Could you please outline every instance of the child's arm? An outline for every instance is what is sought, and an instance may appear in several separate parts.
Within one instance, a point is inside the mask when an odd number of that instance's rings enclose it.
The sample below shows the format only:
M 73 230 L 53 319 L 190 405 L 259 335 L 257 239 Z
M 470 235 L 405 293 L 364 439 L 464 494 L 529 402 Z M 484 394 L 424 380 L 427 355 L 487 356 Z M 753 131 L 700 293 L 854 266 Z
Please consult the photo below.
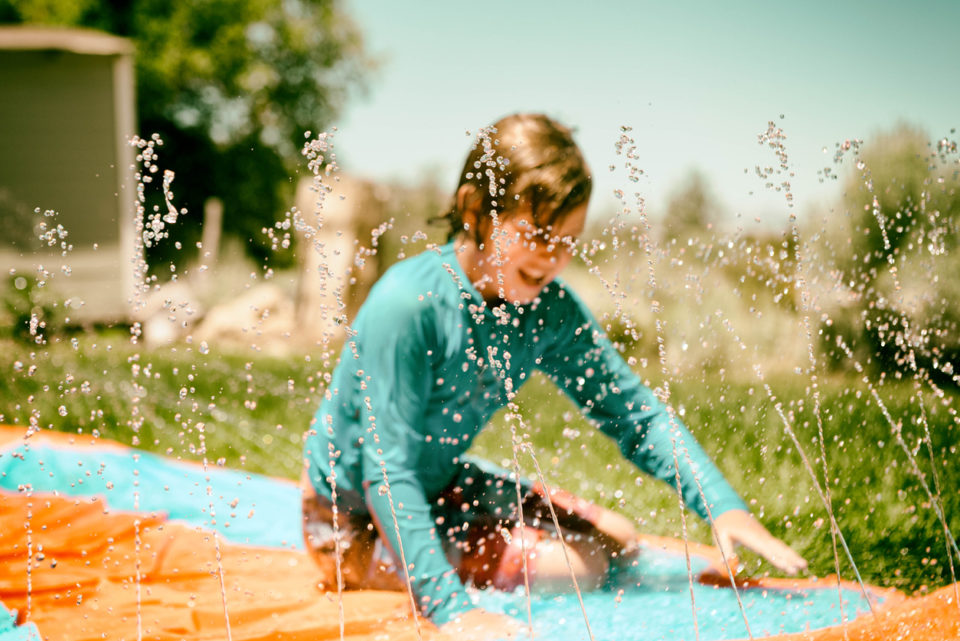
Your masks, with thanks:
M 582 408 L 587 416 L 606 434 L 615 440 L 624 456 L 644 471 L 676 488 L 677 476 L 675 463 L 679 464 L 680 487 L 685 504 L 704 519 L 708 518 L 707 507 L 714 518 L 731 509 L 747 510 L 746 506 L 681 421 L 643 384 L 604 335 L 590 312 L 577 297 L 568 290 L 552 304 L 562 307 L 549 314 L 555 323 L 551 345 L 541 362 L 540 368 Z
M 432 382 L 430 353 L 435 344 L 431 315 L 411 297 L 385 294 L 368 300 L 364 310 L 366 321 L 358 318 L 357 359 L 340 365 L 356 368 L 366 395 L 359 420 L 368 426 L 361 445 L 362 478 L 367 505 L 382 539 L 391 549 L 404 580 L 403 565 L 405 561 L 417 608 L 436 623 L 442 624 L 473 608 L 458 575 L 446 559 L 431 512 L 431 507 L 417 474 L 424 459 L 425 440 L 421 428 Z
M 712 518 L 720 545 L 732 554 L 732 544 L 742 543 L 763 555 L 781 569 L 791 571 L 805 567 L 805 562 L 784 544 L 771 535 L 750 515 L 746 506 L 686 427 L 636 376 L 601 331 L 585 305 L 569 292 L 555 303 L 563 307 L 550 315 L 561 320 L 554 328 L 556 336 L 540 367 L 582 407 L 589 418 L 596 422 L 601 430 L 616 441 L 625 457 L 643 470 L 676 488 L 678 476 L 684 503 L 704 519 Z

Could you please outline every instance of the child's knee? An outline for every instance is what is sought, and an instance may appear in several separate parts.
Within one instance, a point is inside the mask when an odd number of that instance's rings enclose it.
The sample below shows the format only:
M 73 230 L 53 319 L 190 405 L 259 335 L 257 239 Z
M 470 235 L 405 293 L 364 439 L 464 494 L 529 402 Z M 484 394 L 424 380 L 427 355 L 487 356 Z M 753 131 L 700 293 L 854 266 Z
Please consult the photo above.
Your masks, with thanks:
M 470 577 L 478 586 L 490 586 L 500 590 L 511 591 L 524 584 L 528 579 L 532 588 L 540 590 L 565 589 L 569 586 L 572 570 L 582 588 L 593 589 L 604 583 L 609 567 L 609 553 L 597 538 L 586 534 L 566 532 L 566 554 L 557 536 L 542 529 L 526 526 L 513 528 L 505 545 L 498 548 L 496 558 L 474 559 L 473 564 L 481 569 Z
M 603 544 L 593 536 L 569 533 L 565 538 L 566 550 L 558 538 L 546 538 L 537 545 L 531 564 L 531 582 L 542 590 L 567 589 L 571 582 L 571 573 L 577 578 L 578 585 L 584 589 L 594 589 L 604 584 L 609 568 L 609 552 Z

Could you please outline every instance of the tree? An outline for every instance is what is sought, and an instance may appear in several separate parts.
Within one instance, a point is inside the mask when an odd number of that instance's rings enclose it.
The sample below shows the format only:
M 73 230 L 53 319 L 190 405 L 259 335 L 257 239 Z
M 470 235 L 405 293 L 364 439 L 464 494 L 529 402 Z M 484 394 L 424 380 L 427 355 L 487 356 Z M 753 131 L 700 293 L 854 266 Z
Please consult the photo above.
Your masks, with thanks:
M 670 239 L 705 238 L 719 218 L 719 210 L 705 177 L 699 170 L 692 170 L 672 193 L 668 201 L 666 215 L 662 221 L 666 237 Z
M 177 173 L 173 188 L 179 205 L 192 213 L 171 230 L 171 241 L 179 240 L 185 249 L 195 247 L 204 200 L 215 195 L 225 203 L 224 232 L 240 237 L 254 256 L 263 259 L 271 254 L 268 241 L 259 234 L 261 228 L 272 224 L 293 196 L 290 174 L 296 169 L 305 132 L 323 130 L 337 114 L 349 89 L 358 84 L 371 64 L 364 54 L 360 33 L 335 0 L 67 0 L 0 0 L 0 22 L 89 27 L 131 38 L 136 44 L 137 104 L 141 135 L 159 134 L 165 143 L 161 164 Z M 183 259 L 170 242 L 150 249 L 151 263 Z
M 931 176 L 929 143 L 924 133 L 907 125 L 901 125 L 892 131 L 883 133 L 862 149 L 856 161 L 856 167 L 847 178 L 844 197 L 846 207 L 851 213 L 853 227 L 851 240 L 854 251 L 850 258 L 857 266 L 858 276 L 869 281 L 876 278 L 890 258 L 899 254 L 911 232 L 928 225 L 923 214 L 928 196 L 925 192 L 929 185 Z
M 838 335 L 858 344 L 860 359 L 869 359 L 884 370 L 910 373 L 918 367 L 927 369 L 933 378 L 960 383 L 960 312 L 956 304 L 960 289 L 956 276 L 960 271 L 960 180 L 956 142 L 947 139 L 931 142 L 925 133 L 909 125 L 901 125 L 867 143 L 854 160 L 855 166 L 846 179 L 843 206 L 848 215 L 835 217 L 826 236 L 831 247 L 823 253 L 834 255 L 842 284 L 849 288 L 843 296 L 847 302 L 830 310 L 832 318 L 823 333 L 828 353 L 843 361 L 845 356 L 832 345 Z

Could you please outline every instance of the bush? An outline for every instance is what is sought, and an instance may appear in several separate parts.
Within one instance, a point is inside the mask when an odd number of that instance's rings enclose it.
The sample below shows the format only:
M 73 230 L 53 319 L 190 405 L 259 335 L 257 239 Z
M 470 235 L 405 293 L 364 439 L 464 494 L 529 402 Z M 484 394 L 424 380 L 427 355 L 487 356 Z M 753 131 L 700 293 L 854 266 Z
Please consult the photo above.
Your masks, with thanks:
M 9 336 L 21 342 L 42 344 L 46 342 L 47 338 L 59 331 L 61 321 L 51 295 L 39 285 L 35 278 L 12 273 L 8 278 L 3 294 L 3 307 L 9 319 Z
M 948 141 L 930 143 L 922 132 L 903 125 L 864 146 L 846 183 L 844 216 L 833 216 L 819 249 L 825 278 L 832 286 L 823 288 L 824 312 L 821 321 L 822 350 L 833 364 L 844 362 L 846 354 L 836 349 L 836 337 L 842 336 L 846 344 L 857 351 L 859 360 L 882 370 L 910 374 L 923 369 L 934 379 L 956 384 L 960 382 L 953 368 L 960 353 L 960 315 L 954 302 L 960 294 L 955 275 L 960 272 L 960 197 L 956 143 Z

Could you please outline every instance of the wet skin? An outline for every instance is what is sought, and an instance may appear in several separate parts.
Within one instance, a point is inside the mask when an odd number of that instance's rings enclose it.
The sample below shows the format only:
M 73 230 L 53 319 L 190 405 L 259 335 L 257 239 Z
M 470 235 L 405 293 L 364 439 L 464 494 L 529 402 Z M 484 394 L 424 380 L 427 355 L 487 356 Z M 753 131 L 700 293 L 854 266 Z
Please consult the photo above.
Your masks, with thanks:
M 545 228 L 538 227 L 529 206 L 520 202 L 516 208 L 501 213 L 495 220 L 488 216 L 480 216 L 479 201 L 469 189 L 460 188 L 461 208 L 466 229 L 457 244 L 458 262 L 477 289 L 488 303 L 507 302 L 517 304 L 532 303 L 545 286 L 554 280 L 570 261 L 575 244 L 585 227 L 587 208 L 586 204 L 576 207 Z M 477 244 L 473 232 L 478 229 L 481 242 Z
M 577 240 L 584 230 L 587 209 L 586 204 L 575 208 L 546 228 L 537 227 L 531 208 L 520 202 L 514 209 L 503 212 L 495 219 L 480 214 L 480 199 L 468 184 L 457 191 L 458 204 L 463 215 L 464 230 L 456 244 L 458 262 L 488 304 L 496 305 L 502 303 L 527 304 L 533 302 L 544 287 L 555 279 L 571 260 Z M 714 518 L 712 525 L 716 540 L 726 557 L 735 562 L 733 556 L 736 545 L 743 545 L 762 555 L 781 571 L 792 574 L 805 569 L 808 563 L 784 543 L 772 535 L 750 513 L 743 510 L 732 510 Z M 489 638 L 490 634 L 513 638 L 521 627 L 510 617 L 474 610 L 442 627 L 442 631 L 463 641 L 474 638 Z M 609 532 L 628 550 L 637 536 L 630 522 L 620 517 L 602 529 Z M 558 572 L 566 569 L 558 559 Z

